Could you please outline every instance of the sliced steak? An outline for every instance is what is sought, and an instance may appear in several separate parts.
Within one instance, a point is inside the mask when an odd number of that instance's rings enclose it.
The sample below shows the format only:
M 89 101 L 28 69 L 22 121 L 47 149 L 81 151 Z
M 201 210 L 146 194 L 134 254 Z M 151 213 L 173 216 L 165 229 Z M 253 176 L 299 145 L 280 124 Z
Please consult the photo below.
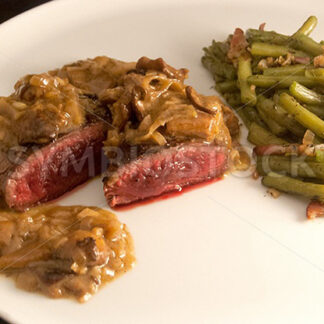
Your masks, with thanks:
M 14 166 L 2 182 L 3 195 L 8 206 L 17 210 L 23 210 L 29 207 L 55 198 L 70 190 L 90 178 L 100 173 L 102 169 L 102 143 L 106 136 L 106 125 L 102 122 L 97 122 L 86 126 L 79 130 L 70 133 L 60 138 L 56 141 L 37 150 L 31 153 L 21 164 Z
M 148 153 L 120 167 L 111 176 L 104 179 L 104 191 L 108 204 L 112 207 L 131 203 L 136 201 L 158 196 L 164 193 L 175 191 L 180 191 L 183 187 L 201 182 L 221 176 L 226 171 L 228 163 L 228 154 L 225 148 L 218 146 L 205 144 L 191 143 L 169 148 L 164 148 L 155 153 Z

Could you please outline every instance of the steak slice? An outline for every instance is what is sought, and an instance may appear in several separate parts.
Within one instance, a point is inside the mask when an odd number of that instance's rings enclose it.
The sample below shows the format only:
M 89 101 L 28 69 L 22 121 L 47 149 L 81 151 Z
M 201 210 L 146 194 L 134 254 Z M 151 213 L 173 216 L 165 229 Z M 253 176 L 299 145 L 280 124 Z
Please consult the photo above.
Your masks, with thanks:
M 94 122 L 76 131 L 74 131 L 60 138 L 56 141 L 37 150 L 32 153 L 20 164 L 15 166 L 8 175 L 3 182 L 3 195 L 8 206 L 17 210 L 23 210 L 31 206 L 56 198 L 92 177 L 98 174 L 102 171 L 102 148 L 106 135 L 106 125 L 102 122 Z
M 162 194 L 174 191 L 180 191 L 183 187 L 201 182 L 221 176 L 226 171 L 228 164 L 228 152 L 224 147 L 205 144 L 191 143 L 169 148 L 163 148 L 159 151 L 155 153 L 148 153 L 120 167 L 109 177 L 104 180 L 104 193 L 108 203 L 112 207 L 128 204 L 136 201 L 158 196 Z

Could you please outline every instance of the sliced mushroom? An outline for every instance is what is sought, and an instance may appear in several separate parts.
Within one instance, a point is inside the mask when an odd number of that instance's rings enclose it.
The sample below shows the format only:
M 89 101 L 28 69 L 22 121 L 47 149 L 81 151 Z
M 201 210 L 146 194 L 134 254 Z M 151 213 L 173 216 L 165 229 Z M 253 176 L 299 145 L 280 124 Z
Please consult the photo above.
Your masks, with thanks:
M 59 259 L 66 259 L 76 263 L 81 266 L 89 266 L 102 265 L 106 263 L 109 258 L 110 251 L 105 241 L 102 237 L 96 235 L 91 232 L 82 230 L 78 230 L 71 233 L 67 241 L 61 244 L 56 251 L 56 257 Z
M 145 114 L 145 106 L 143 102 L 144 99 L 146 94 L 146 90 L 142 87 L 138 85 L 135 85 L 133 89 L 133 95 L 132 102 L 135 113 L 138 120 L 140 121 L 144 118 Z
M 198 94 L 191 86 L 187 86 L 186 89 L 186 93 L 187 97 L 196 108 L 203 111 L 212 114 L 214 114 L 221 109 L 221 104 L 219 100 L 218 99 L 217 101 L 215 97 L 208 97 Z
M 124 91 L 124 89 L 122 86 L 118 86 L 114 88 L 108 88 L 102 91 L 99 95 L 99 100 L 104 103 L 106 104 L 110 104 L 115 102 L 119 100 L 122 95 Z
M 143 55 L 138 61 L 136 65 L 136 69 L 139 73 L 143 73 L 143 71 L 153 70 L 163 72 L 167 77 L 177 79 L 182 81 L 187 78 L 187 75 L 189 71 L 186 69 L 182 68 L 178 70 L 167 64 L 162 58 L 158 58 L 154 60 L 148 58 L 144 56 Z

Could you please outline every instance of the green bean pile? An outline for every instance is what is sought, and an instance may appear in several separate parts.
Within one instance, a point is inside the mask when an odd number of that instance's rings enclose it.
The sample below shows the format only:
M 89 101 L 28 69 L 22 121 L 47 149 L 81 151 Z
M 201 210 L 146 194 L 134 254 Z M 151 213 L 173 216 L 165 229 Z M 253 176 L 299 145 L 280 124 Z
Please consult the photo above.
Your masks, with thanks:
M 307 209 L 307 217 L 312 218 L 324 214 L 324 42 L 317 42 L 309 36 L 317 24 L 317 17 L 311 16 L 305 22 L 294 34 L 290 36 L 264 30 L 264 24 L 260 25 L 260 29 L 249 29 L 244 33 L 239 29 L 224 42 L 213 41 L 209 47 L 204 48 L 203 64 L 213 75 L 216 89 L 241 118 L 248 130 L 248 140 L 256 146 L 254 150 L 258 174 L 263 176 L 262 183 L 266 186 L 284 192 L 306 196 L 313 199 Z

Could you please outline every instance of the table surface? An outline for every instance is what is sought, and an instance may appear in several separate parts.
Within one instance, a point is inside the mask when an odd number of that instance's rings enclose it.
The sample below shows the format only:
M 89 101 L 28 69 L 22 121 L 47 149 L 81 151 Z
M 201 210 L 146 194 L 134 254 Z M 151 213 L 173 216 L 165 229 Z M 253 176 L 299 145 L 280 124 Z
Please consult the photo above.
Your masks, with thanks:
M 42 4 L 51 1 L 49 0 L 0 0 L 0 24 L 5 21 L 25 11 Z M 9 323 L 0 318 L 0 324 L 9 324 Z

